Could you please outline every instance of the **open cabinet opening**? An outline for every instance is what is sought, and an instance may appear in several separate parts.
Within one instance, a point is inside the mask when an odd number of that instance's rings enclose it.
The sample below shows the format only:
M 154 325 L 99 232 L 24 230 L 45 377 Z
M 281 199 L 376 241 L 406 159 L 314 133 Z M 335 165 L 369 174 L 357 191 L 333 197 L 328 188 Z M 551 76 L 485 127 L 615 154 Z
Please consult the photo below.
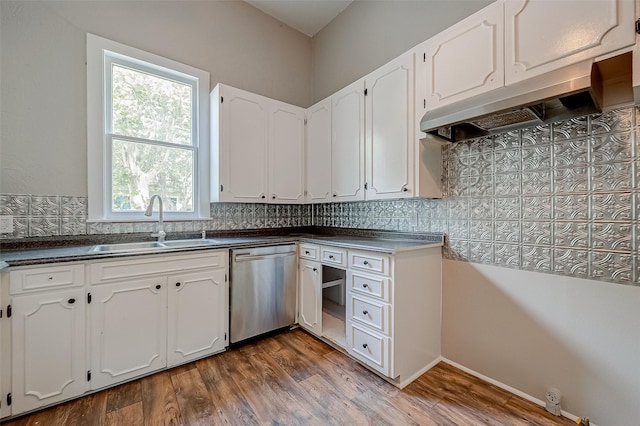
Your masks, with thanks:
M 346 271 L 327 266 L 322 266 L 322 298 L 323 316 L 322 320 L 323 336 L 333 341 L 343 347 L 346 347 L 345 305 L 346 295 L 345 293 Z

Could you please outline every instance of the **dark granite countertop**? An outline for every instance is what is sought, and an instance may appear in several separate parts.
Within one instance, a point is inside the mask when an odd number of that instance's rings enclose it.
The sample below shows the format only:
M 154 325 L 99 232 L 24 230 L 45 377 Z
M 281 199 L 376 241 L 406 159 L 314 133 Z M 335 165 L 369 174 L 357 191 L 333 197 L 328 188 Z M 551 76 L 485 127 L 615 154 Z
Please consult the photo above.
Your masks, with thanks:
M 210 244 L 203 246 L 165 248 L 153 251 L 137 252 L 97 252 L 92 250 L 95 245 L 151 241 L 148 234 L 100 235 L 72 237 L 15 239 L 0 241 L 0 269 L 12 266 L 22 266 L 49 263 L 94 260 L 138 256 L 142 256 L 206 250 L 251 247 L 298 242 L 299 241 L 355 249 L 359 249 L 392 254 L 401 251 L 443 246 L 443 233 L 413 233 L 322 227 L 305 227 L 280 229 L 214 232 L 208 231 L 206 236 Z M 189 234 L 169 235 L 169 239 L 196 239 L 200 234 Z

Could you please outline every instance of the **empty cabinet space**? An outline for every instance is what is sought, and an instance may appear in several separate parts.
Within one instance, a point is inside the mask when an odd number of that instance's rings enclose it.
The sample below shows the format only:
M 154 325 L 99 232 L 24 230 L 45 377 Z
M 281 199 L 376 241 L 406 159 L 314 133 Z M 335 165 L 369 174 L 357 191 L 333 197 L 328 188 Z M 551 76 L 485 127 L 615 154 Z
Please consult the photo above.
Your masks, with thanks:
M 324 337 L 335 342 L 342 347 L 346 347 L 345 308 L 345 291 L 346 271 L 328 266 L 322 265 L 322 314 L 323 318 L 322 327 L 322 333 Z

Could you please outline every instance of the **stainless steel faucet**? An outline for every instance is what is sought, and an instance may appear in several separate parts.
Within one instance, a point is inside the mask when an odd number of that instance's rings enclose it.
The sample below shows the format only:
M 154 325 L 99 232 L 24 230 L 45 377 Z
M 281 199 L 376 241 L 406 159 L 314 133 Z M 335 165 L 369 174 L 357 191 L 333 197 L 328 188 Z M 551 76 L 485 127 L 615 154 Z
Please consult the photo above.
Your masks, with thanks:
M 152 215 L 154 200 L 158 198 L 159 206 L 159 217 L 157 229 L 156 233 L 149 234 L 153 237 L 157 237 L 159 242 L 164 242 L 166 234 L 164 230 L 163 223 L 163 204 L 162 200 L 160 196 L 156 194 L 151 197 L 149 204 L 145 212 L 146 217 Z

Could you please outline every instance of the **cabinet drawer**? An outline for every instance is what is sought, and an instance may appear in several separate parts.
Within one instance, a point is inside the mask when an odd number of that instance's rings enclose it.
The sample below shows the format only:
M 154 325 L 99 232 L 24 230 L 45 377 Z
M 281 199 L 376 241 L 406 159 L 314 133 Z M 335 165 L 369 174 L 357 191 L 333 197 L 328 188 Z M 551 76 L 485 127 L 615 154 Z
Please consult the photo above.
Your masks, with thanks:
M 390 291 L 391 293 L 391 279 L 378 276 L 367 276 L 367 275 L 349 271 L 347 275 L 348 287 L 353 292 L 377 298 L 387 302 L 391 302 Z
M 365 252 L 355 252 L 349 251 L 349 268 L 375 273 L 382 274 L 388 276 L 390 275 L 390 261 L 389 256 Z
M 347 261 L 347 251 L 335 248 L 331 248 L 321 247 L 321 262 L 325 264 L 330 264 L 338 266 L 346 267 Z
M 350 293 L 349 302 L 350 318 L 354 321 L 361 323 L 374 329 L 384 334 L 389 335 L 390 306 L 385 303 L 372 301 L 366 298 L 357 296 Z
M 205 268 L 226 268 L 228 263 L 228 251 L 224 251 L 220 251 L 201 253 L 197 254 L 169 256 L 164 255 L 154 256 L 142 256 L 124 260 L 97 262 L 90 265 L 90 283 L 97 284 L 119 280 L 178 272 L 189 270 Z
M 354 324 L 350 324 L 350 330 L 349 353 L 356 358 L 364 362 L 369 366 L 387 376 L 390 376 L 390 370 L 389 338 L 377 334 L 366 330 Z
M 310 244 L 300 244 L 299 247 L 300 252 L 299 254 L 300 258 L 311 260 L 319 260 L 319 254 L 320 250 L 319 246 L 314 245 Z
M 24 292 L 54 288 L 64 288 L 84 285 L 84 264 L 66 264 L 59 266 L 49 266 L 45 267 L 16 270 L 10 272 L 10 292 L 13 294 Z

